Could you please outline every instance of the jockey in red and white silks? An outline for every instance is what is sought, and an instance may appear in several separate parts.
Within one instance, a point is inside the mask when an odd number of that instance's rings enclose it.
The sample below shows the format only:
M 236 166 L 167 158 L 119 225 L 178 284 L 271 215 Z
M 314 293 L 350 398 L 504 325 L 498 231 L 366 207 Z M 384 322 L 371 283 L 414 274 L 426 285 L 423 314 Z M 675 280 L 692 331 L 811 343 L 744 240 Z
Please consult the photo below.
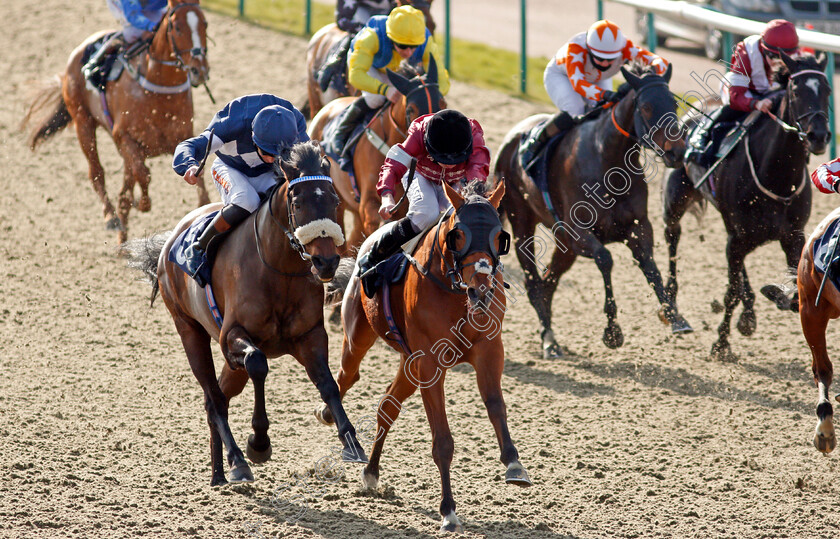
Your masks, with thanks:
M 811 180 L 820 192 L 827 193 L 836 193 L 840 187 L 840 157 L 829 162 L 822 164 L 811 173 Z
M 667 61 L 651 52 L 635 46 L 630 40 L 625 37 L 616 24 L 606 20 L 602 20 L 595 23 L 588 31 L 578 34 L 562 47 L 549 62 L 544 72 L 544 84 L 548 94 L 557 108 L 574 116 L 584 113 L 587 107 L 606 97 L 605 92 L 612 92 L 612 77 L 618 73 L 623 64 L 637 60 L 655 67 L 657 74 L 663 74 L 668 66 Z
M 780 57 L 780 51 L 790 55 L 798 52 L 798 35 L 792 23 L 779 19 L 769 22 L 760 36 L 756 35 L 750 36 L 737 44 L 732 55 L 730 70 L 724 78 L 729 85 L 721 88 L 721 96 L 723 103 L 733 109 L 746 112 L 754 110 L 769 111 L 772 105 L 771 101 L 762 96 L 780 88 L 780 84 L 772 80 L 772 76 L 783 63 Z

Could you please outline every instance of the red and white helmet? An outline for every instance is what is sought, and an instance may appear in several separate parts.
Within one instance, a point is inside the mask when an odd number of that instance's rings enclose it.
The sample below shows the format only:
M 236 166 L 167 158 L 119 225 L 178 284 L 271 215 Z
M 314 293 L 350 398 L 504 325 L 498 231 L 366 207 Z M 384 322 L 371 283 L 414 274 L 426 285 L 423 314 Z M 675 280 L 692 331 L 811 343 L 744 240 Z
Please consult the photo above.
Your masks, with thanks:
M 612 59 L 620 56 L 627 42 L 626 38 L 616 24 L 607 20 L 600 20 L 591 26 L 587 32 L 586 37 L 586 44 L 591 53 L 603 59 Z
M 795 26 L 791 22 L 781 19 L 775 19 L 768 22 L 761 35 L 761 41 L 763 46 L 769 49 L 777 51 L 781 50 L 789 54 L 793 53 L 798 49 L 799 39 Z

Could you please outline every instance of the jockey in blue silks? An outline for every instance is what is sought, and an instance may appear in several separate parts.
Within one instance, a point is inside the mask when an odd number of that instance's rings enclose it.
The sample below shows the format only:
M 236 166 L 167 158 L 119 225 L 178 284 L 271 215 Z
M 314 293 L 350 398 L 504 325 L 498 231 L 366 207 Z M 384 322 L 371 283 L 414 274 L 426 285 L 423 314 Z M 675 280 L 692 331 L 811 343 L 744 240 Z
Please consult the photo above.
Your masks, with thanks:
M 111 12 L 122 26 L 122 31 L 114 34 L 93 54 L 83 68 L 84 76 L 89 79 L 101 65 L 105 56 L 117 50 L 120 46 L 132 44 L 139 39 L 150 40 L 168 8 L 168 0 L 107 0 L 107 4 Z
M 193 186 L 198 180 L 200 162 L 208 152 L 215 152 L 217 158 L 212 167 L 211 173 L 224 206 L 205 231 L 185 252 L 188 270 L 193 275 L 202 262 L 203 255 L 211 239 L 244 221 L 260 205 L 260 194 L 267 192 L 276 182 L 273 164 L 276 158 L 286 158 L 293 144 L 308 141 L 305 118 L 289 101 L 270 94 L 256 94 L 240 97 L 232 101 L 216 114 L 207 127 L 200 135 L 181 142 L 176 148 L 173 160 L 173 169 Z

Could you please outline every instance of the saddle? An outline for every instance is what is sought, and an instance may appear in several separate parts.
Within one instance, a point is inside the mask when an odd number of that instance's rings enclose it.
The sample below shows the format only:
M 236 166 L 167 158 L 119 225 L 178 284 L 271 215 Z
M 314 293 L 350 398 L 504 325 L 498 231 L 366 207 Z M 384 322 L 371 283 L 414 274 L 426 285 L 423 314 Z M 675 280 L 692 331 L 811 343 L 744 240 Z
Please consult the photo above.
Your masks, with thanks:
M 104 93 L 107 82 L 114 81 L 119 79 L 124 69 L 124 62 L 116 62 L 117 58 L 124 52 L 121 50 L 107 55 L 102 60 L 98 70 L 91 74 L 86 83 L 90 89 L 95 89 Z M 113 32 L 103 36 L 99 39 L 87 45 L 83 53 L 81 60 L 81 65 L 85 66 L 93 55 L 109 40 L 118 32 Z
M 725 119 L 720 122 L 723 109 L 719 109 L 710 116 L 703 116 L 700 120 L 689 132 L 687 139 L 685 159 L 704 168 L 710 167 L 718 159 L 728 154 L 734 146 L 731 140 L 736 136 L 742 120 L 747 113 L 738 113 L 741 111 L 733 111 L 727 114 Z M 728 144 L 722 144 L 724 140 L 728 140 Z
M 834 243 L 838 240 L 837 235 L 840 228 L 840 218 L 829 225 L 819 238 L 815 239 L 813 246 L 813 258 L 815 269 L 820 273 L 825 274 L 834 261 L 828 260 L 834 248 Z M 836 271 L 839 269 L 836 265 L 832 270 L 830 274 L 831 282 L 840 291 L 840 272 Z
M 339 165 L 340 169 L 345 171 L 354 179 L 355 173 L 353 166 L 353 156 L 355 152 L 356 145 L 361 137 L 366 127 L 377 113 L 378 110 L 371 111 L 355 126 L 347 142 L 348 152 L 342 156 L 342 148 L 336 148 L 334 141 L 336 131 L 348 109 L 344 109 L 340 114 L 328 122 L 322 133 L 322 146 L 327 156 L 336 161 Z M 354 191 L 357 203 L 359 199 L 358 191 L 354 186 Z
M 346 95 L 349 91 L 348 87 L 347 72 L 347 57 L 353 36 L 349 34 L 332 45 L 322 65 L 314 72 L 314 77 L 322 91 L 326 91 L 330 87 L 337 91 L 339 95 Z

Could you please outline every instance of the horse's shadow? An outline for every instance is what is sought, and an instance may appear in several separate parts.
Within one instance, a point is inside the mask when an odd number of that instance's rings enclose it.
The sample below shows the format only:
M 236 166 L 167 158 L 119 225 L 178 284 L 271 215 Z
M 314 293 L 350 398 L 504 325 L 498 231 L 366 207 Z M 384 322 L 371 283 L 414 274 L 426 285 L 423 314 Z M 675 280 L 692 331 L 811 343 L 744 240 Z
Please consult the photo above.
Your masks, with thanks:
M 516 362 L 506 359 L 503 374 L 524 383 L 541 386 L 559 393 L 565 393 L 580 397 L 590 397 L 594 395 L 613 395 L 617 391 L 610 386 L 580 381 L 565 375 L 536 368 L 526 364 Z M 564 358 L 569 359 L 571 355 L 567 354 Z M 580 362 L 584 358 L 575 358 Z
M 392 528 L 354 513 L 352 508 L 348 510 L 326 510 L 308 507 L 304 513 L 293 523 L 297 526 L 308 529 L 320 536 L 328 538 L 363 537 L 384 537 L 391 536 L 398 532 L 400 537 L 416 539 L 433 539 L 439 536 L 413 528 Z M 550 539 L 576 539 L 575 536 L 556 533 L 544 524 L 535 529 L 529 528 L 520 522 L 512 520 L 502 521 L 483 521 L 467 521 L 466 526 L 468 531 L 489 537 L 522 537 L 524 532 L 530 537 Z M 270 522 L 281 523 L 285 521 L 292 521 L 293 509 L 286 511 L 277 508 L 267 499 L 255 500 L 260 507 L 262 523 L 250 522 L 246 524 L 254 537 L 268 536 L 264 530 L 259 530 L 256 525 Z M 437 525 L 438 513 L 415 505 L 410 511 L 429 519 L 429 529 L 434 529 Z M 403 507 L 402 499 L 398 496 L 389 503 Z M 380 499 L 384 504 L 389 502 Z M 340 527 L 335 525 L 340 522 Z

